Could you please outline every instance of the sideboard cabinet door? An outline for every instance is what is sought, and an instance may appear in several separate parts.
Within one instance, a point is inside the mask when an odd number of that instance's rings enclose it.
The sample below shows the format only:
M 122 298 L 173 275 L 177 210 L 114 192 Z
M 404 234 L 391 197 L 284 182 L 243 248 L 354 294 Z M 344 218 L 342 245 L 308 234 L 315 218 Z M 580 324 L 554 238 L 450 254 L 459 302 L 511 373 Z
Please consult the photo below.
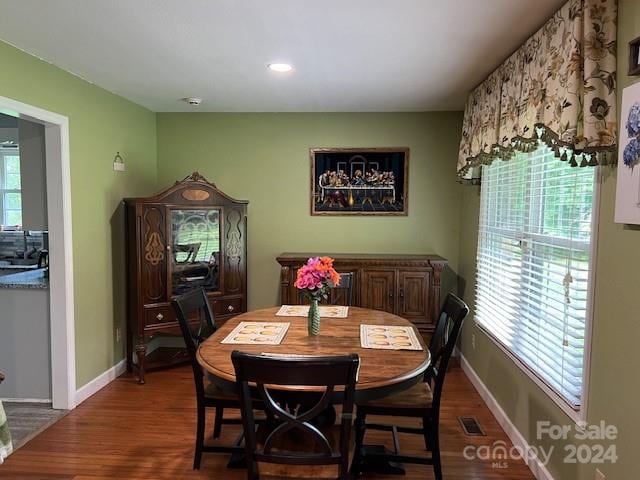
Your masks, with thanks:
M 400 270 L 398 274 L 399 281 L 398 282 L 398 315 L 408 319 L 417 323 L 425 323 L 429 315 L 429 294 L 430 272 L 426 270 L 414 271 Z
M 361 299 L 362 307 L 394 313 L 396 312 L 395 303 L 396 277 L 396 270 L 372 270 L 366 269 L 362 271 Z

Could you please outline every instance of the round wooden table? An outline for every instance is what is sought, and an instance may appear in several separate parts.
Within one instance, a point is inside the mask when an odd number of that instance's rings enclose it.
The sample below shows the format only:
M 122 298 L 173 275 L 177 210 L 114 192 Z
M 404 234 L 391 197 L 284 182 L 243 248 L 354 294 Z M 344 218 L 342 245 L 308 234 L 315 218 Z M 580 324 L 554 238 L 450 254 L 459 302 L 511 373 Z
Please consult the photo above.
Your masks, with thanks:
M 360 367 L 356 391 L 356 399 L 361 400 L 379 398 L 408 388 L 420 381 L 430 362 L 430 354 L 420 334 L 416 332 L 423 348 L 421 351 L 364 349 L 360 345 L 360 324 L 369 324 L 399 326 L 413 326 L 410 322 L 398 316 L 385 312 L 349 306 L 348 318 L 321 318 L 320 336 L 309 336 L 307 330 L 307 318 L 275 316 L 279 307 L 274 307 L 241 314 L 229 320 L 201 345 L 197 353 L 197 360 L 216 384 L 225 389 L 235 389 L 235 375 L 230 353 L 235 350 L 257 354 L 262 353 L 325 356 L 357 353 L 360 357 Z M 291 322 L 288 330 L 280 345 L 252 345 L 224 344 L 220 343 L 241 321 Z M 280 387 L 285 390 L 302 391 L 313 391 L 313 388 L 293 387 Z

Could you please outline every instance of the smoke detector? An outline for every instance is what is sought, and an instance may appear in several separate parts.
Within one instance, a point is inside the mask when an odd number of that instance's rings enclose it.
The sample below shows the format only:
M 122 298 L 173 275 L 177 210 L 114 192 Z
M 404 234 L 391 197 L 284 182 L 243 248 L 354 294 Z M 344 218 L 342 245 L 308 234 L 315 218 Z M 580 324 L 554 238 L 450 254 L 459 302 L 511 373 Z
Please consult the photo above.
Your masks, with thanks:
M 203 100 L 201 98 L 191 97 L 187 97 L 182 99 L 184 101 L 190 105 L 195 106 L 197 106 L 201 104 Z

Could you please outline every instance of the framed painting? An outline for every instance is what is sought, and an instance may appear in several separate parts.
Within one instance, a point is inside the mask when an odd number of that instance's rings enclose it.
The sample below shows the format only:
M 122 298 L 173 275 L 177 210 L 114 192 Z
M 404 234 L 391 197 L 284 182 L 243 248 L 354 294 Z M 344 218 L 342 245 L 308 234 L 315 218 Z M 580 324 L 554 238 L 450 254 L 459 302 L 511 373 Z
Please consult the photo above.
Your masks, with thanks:
M 628 76 L 636 76 L 640 75 L 640 36 L 629 42 L 629 63 Z
M 310 148 L 311 176 L 311 215 L 408 215 L 408 177 L 409 147 L 386 147 L 384 148 Z
M 615 219 L 616 223 L 633 224 L 640 224 L 640 82 L 623 89 L 620 123 L 620 136 L 619 140 L 615 211 Z

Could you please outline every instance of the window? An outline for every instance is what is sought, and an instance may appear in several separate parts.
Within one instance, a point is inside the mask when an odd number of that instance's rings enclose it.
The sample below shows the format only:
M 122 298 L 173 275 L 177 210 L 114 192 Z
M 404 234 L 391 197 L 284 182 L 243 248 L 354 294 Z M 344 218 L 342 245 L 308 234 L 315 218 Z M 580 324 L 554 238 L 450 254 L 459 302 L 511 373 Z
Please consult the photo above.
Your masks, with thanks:
M 17 148 L 2 148 L 0 151 L 0 214 L 1 212 L 0 224 L 7 226 L 22 226 L 22 204 L 21 183 L 20 160 L 19 153 Z
M 540 380 L 556 394 L 558 403 L 574 410 L 581 409 L 585 356 L 585 343 L 590 307 L 592 220 L 596 168 L 574 168 L 557 158 L 549 148 L 541 146 L 532 153 L 522 153 L 507 161 L 496 160 L 489 166 L 483 167 L 477 261 L 478 265 L 476 320 L 516 361 L 529 374 Z

